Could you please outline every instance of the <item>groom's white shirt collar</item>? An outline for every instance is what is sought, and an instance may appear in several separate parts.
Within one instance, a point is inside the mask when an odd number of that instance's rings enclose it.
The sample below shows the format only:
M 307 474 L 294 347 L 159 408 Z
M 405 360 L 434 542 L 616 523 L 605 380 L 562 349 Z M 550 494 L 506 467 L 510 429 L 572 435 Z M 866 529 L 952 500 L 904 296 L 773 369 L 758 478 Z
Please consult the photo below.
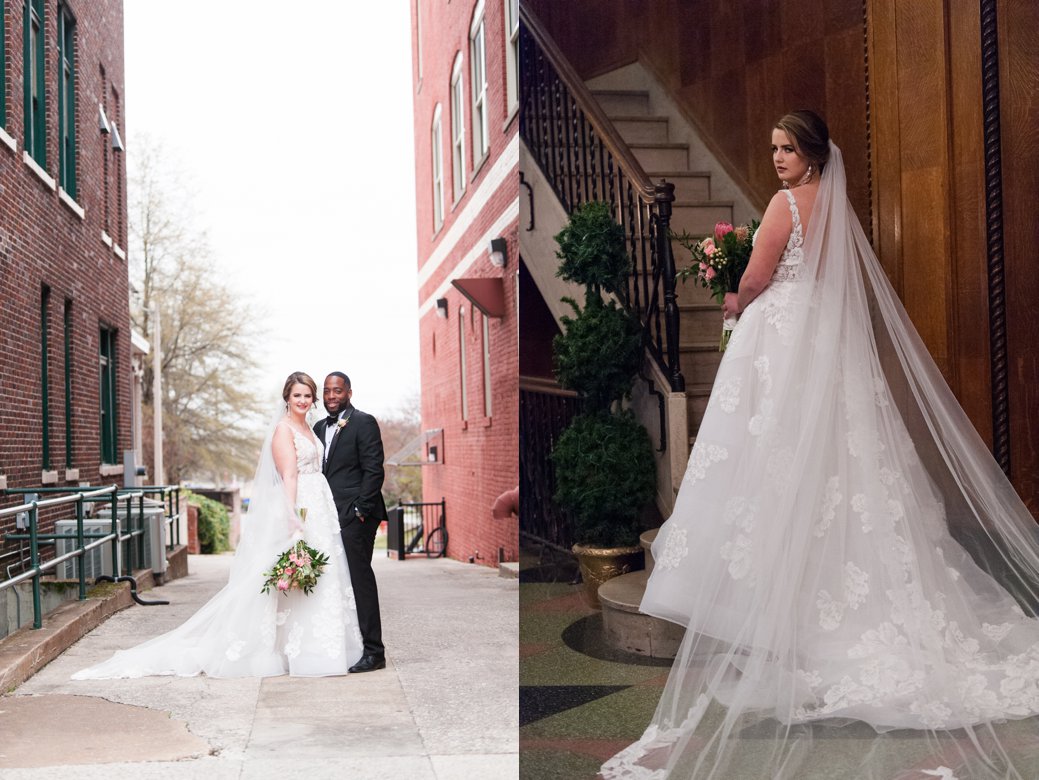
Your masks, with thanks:
M 324 442 L 326 454 L 331 442 L 336 430 L 337 426 L 331 425 L 327 425 L 324 434 Z M 341 410 L 337 416 L 340 421 L 345 410 Z

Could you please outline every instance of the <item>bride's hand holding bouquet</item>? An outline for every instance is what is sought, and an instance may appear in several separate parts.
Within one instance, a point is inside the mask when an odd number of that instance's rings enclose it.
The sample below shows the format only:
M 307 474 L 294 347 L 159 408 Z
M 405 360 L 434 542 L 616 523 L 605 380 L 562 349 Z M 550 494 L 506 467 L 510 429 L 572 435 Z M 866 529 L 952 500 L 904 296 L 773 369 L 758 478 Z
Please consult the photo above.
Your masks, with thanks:
M 303 506 L 296 511 L 299 519 L 293 534 L 294 544 L 284 551 L 271 569 L 264 573 L 265 581 L 262 589 L 262 593 L 269 593 L 272 586 L 277 591 L 287 594 L 291 589 L 302 590 L 307 596 L 312 591 L 329 560 L 325 554 L 309 546 L 302 538 L 302 529 L 306 519 L 307 509 Z

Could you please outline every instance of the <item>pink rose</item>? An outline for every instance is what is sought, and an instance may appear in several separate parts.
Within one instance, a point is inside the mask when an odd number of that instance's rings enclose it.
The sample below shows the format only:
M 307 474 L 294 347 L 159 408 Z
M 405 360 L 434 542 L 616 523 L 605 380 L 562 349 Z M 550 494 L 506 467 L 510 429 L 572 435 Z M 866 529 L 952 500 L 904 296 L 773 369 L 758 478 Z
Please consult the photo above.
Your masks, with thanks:
M 701 243 L 701 247 L 706 255 L 709 257 L 713 255 L 717 250 L 714 242 L 711 238 L 707 238 Z
M 722 242 L 723 237 L 729 233 L 733 232 L 734 228 L 730 223 L 720 222 L 715 225 L 714 235 L 715 239 L 718 243 Z
M 708 268 L 705 273 L 705 277 L 709 282 L 716 276 L 716 272 L 714 268 Z
M 279 579 L 276 586 L 279 591 L 285 591 L 289 589 L 289 582 L 283 579 Z

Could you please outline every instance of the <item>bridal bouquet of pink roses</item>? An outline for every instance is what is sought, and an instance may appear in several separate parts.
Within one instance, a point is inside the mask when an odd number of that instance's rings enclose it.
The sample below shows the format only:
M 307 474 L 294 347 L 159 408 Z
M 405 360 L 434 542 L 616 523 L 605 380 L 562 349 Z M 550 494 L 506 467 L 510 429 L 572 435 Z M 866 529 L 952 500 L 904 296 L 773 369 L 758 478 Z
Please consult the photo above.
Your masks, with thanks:
M 285 594 L 294 589 L 302 590 L 307 596 L 312 591 L 329 560 L 327 555 L 309 546 L 304 540 L 300 540 L 283 552 L 272 568 L 264 573 L 265 581 L 262 589 L 262 593 L 269 593 L 272 587 Z M 302 508 L 300 512 L 301 520 L 305 521 L 306 509 Z
M 691 253 L 693 261 L 691 266 L 678 270 L 677 275 L 684 280 L 695 275 L 697 282 L 703 287 L 709 289 L 719 304 L 723 303 L 726 293 L 738 291 L 740 280 L 748 265 L 753 246 L 752 238 L 760 223 L 756 219 L 749 225 L 734 226 L 724 222 L 716 223 L 713 235 L 700 240 L 686 233 L 674 236 L 675 240 Z M 724 351 L 736 322 L 735 317 L 724 320 L 719 350 Z

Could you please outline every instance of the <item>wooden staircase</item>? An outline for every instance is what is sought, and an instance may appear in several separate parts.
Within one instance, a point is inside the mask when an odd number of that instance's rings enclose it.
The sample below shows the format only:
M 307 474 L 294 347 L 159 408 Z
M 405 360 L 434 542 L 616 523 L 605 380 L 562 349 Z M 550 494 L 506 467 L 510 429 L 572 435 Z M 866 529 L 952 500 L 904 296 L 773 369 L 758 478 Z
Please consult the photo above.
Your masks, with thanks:
M 733 222 L 733 202 L 711 200 L 711 173 L 689 169 L 689 144 L 670 142 L 668 117 L 650 114 L 649 92 L 634 90 L 593 90 L 592 93 L 648 175 L 654 182 L 663 179 L 676 184 L 671 225 L 673 232 L 705 236 L 712 234 L 717 221 Z M 685 379 L 689 444 L 691 448 L 703 417 L 721 358 L 718 348 L 722 320 L 719 305 L 691 278 L 676 288 L 680 314 L 679 362 Z M 652 568 L 651 542 L 658 531 L 654 529 L 643 534 L 641 542 L 646 551 L 647 569 L 608 580 L 599 590 L 607 642 L 618 649 L 658 658 L 674 658 L 684 633 L 683 627 L 641 613 L 638 609 Z M 692 261 L 687 250 L 675 241 L 673 247 L 676 269 L 688 267 Z
M 689 145 L 672 143 L 669 139 L 669 118 L 650 114 L 649 92 L 626 90 L 593 90 L 592 93 L 651 179 L 657 181 L 664 179 L 675 184 L 675 198 L 671 222 L 672 232 L 706 236 L 712 234 L 716 222 L 733 222 L 733 202 L 711 200 L 711 173 L 689 170 Z M 680 312 L 680 362 L 686 385 L 690 448 L 706 406 L 721 357 L 718 348 L 722 320 L 719 305 L 692 279 L 680 283 L 676 289 Z M 687 267 L 692 263 L 688 251 L 676 242 L 673 246 L 676 268 Z

